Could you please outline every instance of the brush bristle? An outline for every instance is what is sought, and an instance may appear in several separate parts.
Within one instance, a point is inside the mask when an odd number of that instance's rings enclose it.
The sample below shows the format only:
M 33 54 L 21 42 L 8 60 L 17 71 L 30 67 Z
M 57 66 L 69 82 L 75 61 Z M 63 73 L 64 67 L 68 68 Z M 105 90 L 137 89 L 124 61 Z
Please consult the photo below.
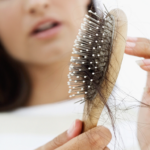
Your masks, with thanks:
M 70 89 L 68 93 L 71 93 L 70 97 L 75 97 L 73 96 L 79 95 L 83 96 L 82 100 L 87 100 L 92 101 L 96 96 L 98 92 L 97 86 L 99 88 L 105 76 L 106 71 L 108 67 L 108 64 L 110 57 L 112 49 L 113 36 L 114 28 L 114 20 L 113 16 L 108 13 L 102 18 L 101 18 L 94 12 L 90 10 L 87 15 L 86 15 L 82 24 L 75 42 L 72 54 L 70 68 L 69 66 L 70 71 L 68 75 L 69 80 L 68 84 Z

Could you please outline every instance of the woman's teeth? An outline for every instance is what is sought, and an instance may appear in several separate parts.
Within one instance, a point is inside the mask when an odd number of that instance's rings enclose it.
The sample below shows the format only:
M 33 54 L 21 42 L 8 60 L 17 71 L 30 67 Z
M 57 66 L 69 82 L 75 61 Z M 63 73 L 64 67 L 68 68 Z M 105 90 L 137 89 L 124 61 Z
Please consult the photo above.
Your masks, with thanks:
M 46 23 L 42 25 L 36 30 L 36 33 L 39 32 L 47 30 L 55 26 L 57 24 L 55 23 Z

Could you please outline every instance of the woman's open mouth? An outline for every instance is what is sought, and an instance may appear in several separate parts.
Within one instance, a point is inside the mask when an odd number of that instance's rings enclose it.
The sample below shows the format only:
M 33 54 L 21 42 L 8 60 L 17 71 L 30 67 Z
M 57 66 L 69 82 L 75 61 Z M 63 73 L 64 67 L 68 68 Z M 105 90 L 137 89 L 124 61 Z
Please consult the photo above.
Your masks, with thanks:
M 41 23 L 35 27 L 31 34 L 33 36 L 39 39 L 44 39 L 51 38 L 59 32 L 61 28 L 61 23 L 57 22 L 46 21 L 42 23 Z

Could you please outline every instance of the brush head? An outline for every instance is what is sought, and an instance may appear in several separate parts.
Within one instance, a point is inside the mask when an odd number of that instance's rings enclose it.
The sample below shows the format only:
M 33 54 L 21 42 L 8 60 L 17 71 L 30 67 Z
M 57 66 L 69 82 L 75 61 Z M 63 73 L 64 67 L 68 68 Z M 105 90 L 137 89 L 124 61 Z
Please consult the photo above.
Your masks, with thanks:
M 71 61 L 69 69 L 70 71 L 68 75 L 69 81 L 68 83 L 70 96 L 71 98 L 79 95 L 83 96 L 82 101 L 87 101 L 85 100 L 91 101 L 96 97 L 104 79 L 108 66 L 112 50 L 112 46 L 114 34 L 114 29 L 115 25 L 114 17 L 110 14 L 108 12 L 103 15 L 103 17 L 99 17 L 96 12 L 92 12 L 91 9 L 85 17 L 78 34 L 74 45 L 72 54 L 73 54 L 70 61 Z

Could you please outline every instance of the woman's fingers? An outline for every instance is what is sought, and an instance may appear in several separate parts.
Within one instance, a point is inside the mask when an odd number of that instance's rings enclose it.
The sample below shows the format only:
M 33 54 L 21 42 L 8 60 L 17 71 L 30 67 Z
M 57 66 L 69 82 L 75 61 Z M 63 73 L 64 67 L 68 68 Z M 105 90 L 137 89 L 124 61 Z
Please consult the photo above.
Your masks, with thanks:
M 97 150 L 109 150 L 109 148 L 107 146 L 110 141 L 112 137 L 110 132 L 107 128 L 100 126 L 99 126 L 84 133 L 80 135 L 82 128 L 82 123 L 80 120 L 76 120 L 72 127 L 67 131 L 63 133 L 57 137 L 53 140 L 41 147 L 35 150 L 63 150 L 70 149 L 79 150 L 77 149 L 86 150 L 92 150 L 90 149 Z M 80 136 L 77 136 L 78 135 Z
M 35 150 L 63 150 L 70 149 L 79 150 L 77 149 L 86 150 L 92 150 L 90 149 L 97 150 L 109 150 L 109 148 L 107 146 L 110 141 L 112 137 L 110 131 L 106 128 L 102 126 L 99 126 L 90 130 L 89 131 L 84 133 L 80 135 L 82 128 L 82 123 L 80 120 L 76 120 L 75 122 L 68 131 L 65 132 L 58 136 L 54 139 L 48 143 L 41 147 Z
M 125 49 L 125 53 L 131 55 L 142 57 L 146 58 L 150 58 L 150 40 L 149 40 L 145 38 L 135 38 L 129 37 L 128 36 L 126 45 Z
M 146 58 L 150 58 L 150 40 L 145 38 L 144 38 L 129 37 L 128 36 L 126 45 L 125 49 L 125 53 L 131 55 L 142 57 Z M 142 69 L 146 71 L 150 71 L 150 59 L 143 59 L 145 60 L 141 60 L 137 61 L 137 63 Z
M 42 146 L 39 148 L 35 150 L 53 150 L 61 146 L 67 142 L 81 133 L 82 129 L 82 121 L 78 120 L 76 120 L 72 125 L 69 130 L 65 131 L 65 132 L 58 136 L 48 143 L 43 146 Z
M 136 61 L 139 66 L 144 70 L 150 72 L 150 59 L 143 59 L 145 60 L 140 60 Z
M 90 149 L 97 150 L 110 150 L 107 147 L 107 146 L 110 141 L 112 137 L 110 132 L 107 128 L 100 126 L 97 127 L 92 129 L 74 138 L 62 146 L 56 149 L 57 150 L 68 150 L 66 149 L 75 150 L 92 150 Z

